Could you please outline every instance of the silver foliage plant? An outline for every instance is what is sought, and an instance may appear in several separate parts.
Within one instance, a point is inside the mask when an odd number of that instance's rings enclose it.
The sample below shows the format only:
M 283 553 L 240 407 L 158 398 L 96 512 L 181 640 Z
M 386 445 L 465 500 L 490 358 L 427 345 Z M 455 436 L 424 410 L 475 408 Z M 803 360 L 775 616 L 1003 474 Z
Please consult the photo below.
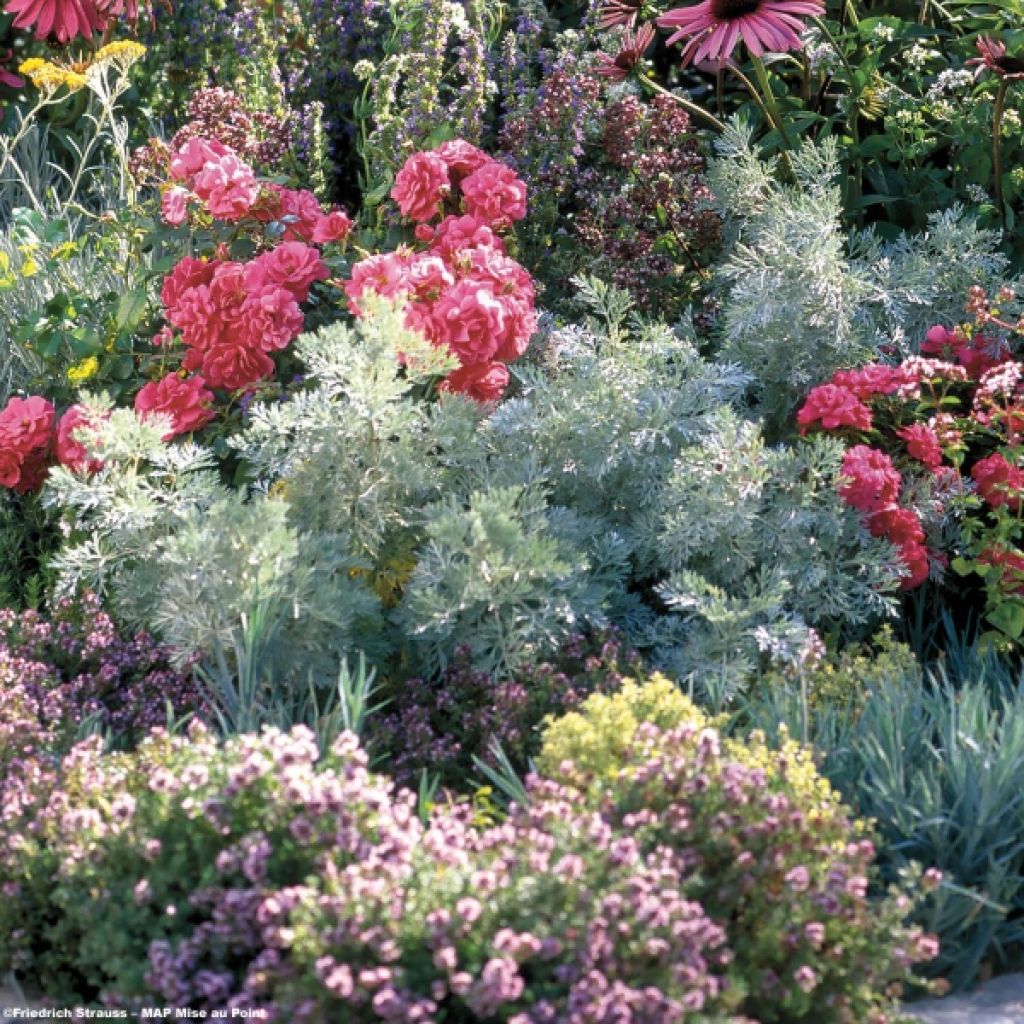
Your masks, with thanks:
M 1006 282 L 1007 260 L 997 250 L 999 233 L 982 230 L 958 207 L 931 217 L 926 232 L 886 242 L 870 230 L 845 234 L 838 180 L 840 169 L 836 140 L 805 141 L 792 158 L 796 182 L 784 183 L 775 172 L 774 163 L 757 153 L 748 124 L 733 120 L 717 144 L 717 157 L 709 167 L 709 182 L 726 219 L 727 254 L 720 266 L 722 357 L 743 366 L 753 375 L 754 390 L 772 433 L 784 433 L 803 394 L 837 369 L 858 365 L 876 358 L 880 344 L 892 345 L 905 354 L 915 351 L 932 324 L 958 322 L 970 285 L 996 286 Z
M 582 325 L 553 333 L 538 360 L 521 368 L 520 394 L 488 413 L 458 395 L 425 402 L 423 392 L 449 360 L 402 326 L 396 312 L 383 308 L 353 327 L 338 324 L 299 339 L 297 352 L 309 368 L 310 386 L 287 402 L 258 405 L 233 444 L 255 474 L 244 493 L 223 486 L 208 454 L 195 444 L 164 444 L 162 421 L 140 422 L 130 410 L 111 413 L 97 450 L 106 465 L 90 478 L 55 469 L 47 485 L 46 500 L 62 511 L 69 541 L 55 564 L 63 588 L 86 584 L 110 594 L 122 616 L 155 629 L 185 657 L 198 649 L 222 667 L 252 646 L 251 621 L 273 623 L 258 654 L 274 679 L 337 678 L 338 664 L 360 652 L 384 671 L 399 656 L 406 671 L 436 673 L 465 645 L 478 667 L 503 675 L 529 660 L 553 653 L 573 631 L 612 624 L 679 679 L 712 665 L 725 697 L 735 692 L 760 662 L 798 659 L 812 625 L 862 621 L 885 612 L 895 564 L 890 547 L 869 537 L 834 492 L 841 451 L 827 440 L 796 451 L 771 447 L 739 410 L 750 376 L 735 365 L 707 362 L 685 334 L 635 318 L 622 294 L 592 282 L 579 282 L 592 314 Z M 391 601 L 376 583 L 390 572 L 400 579 Z

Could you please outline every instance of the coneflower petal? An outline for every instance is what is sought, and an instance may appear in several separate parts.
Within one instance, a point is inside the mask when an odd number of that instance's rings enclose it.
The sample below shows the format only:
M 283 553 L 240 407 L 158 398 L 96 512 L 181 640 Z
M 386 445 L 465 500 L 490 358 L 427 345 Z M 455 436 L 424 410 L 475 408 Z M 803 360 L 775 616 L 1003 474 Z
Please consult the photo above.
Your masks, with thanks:
M 805 28 L 805 18 L 821 15 L 825 9 L 821 0 L 705 0 L 699 4 L 670 10 L 656 20 L 659 27 L 673 30 L 667 41 L 669 46 L 688 39 L 682 55 L 684 64 L 693 59 L 700 61 L 708 58 L 728 60 L 741 39 L 752 54 L 760 58 L 766 51 L 783 52 L 802 49 L 800 34 Z

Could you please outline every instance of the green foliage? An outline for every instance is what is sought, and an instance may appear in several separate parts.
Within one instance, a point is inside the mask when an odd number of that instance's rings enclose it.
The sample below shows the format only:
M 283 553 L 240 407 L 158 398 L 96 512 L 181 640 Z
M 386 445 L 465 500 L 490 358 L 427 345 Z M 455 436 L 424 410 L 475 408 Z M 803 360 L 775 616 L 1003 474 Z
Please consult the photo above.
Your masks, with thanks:
M 778 680 L 757 690 L 744 711 L 743 721 L 763 726 L 783 721 L 813 742 L 821 757 L 822 771 L 860 814 L 873 820 L 881 841 L 883 875 L 893 879 L 908 862 L 915 861 L 942 869 L 945 881 L 917 918 L 940 937 L 941 951 L 933 969 L 963 988 L 985 973 L 1017 962 L 1024 940 L 1020 922 L 1024 900 L 1024 852 L 1020 774 L 1024 764 L 1024 733 L 1018 672 L 998 662 L 968 656 L 927 678 L 904 648 L 884 642 L 878 655 L 869 662 L 847 655 L 831 671 L 826 665 L 810 671 L 803 682 Z M 832 696 L 837 688 L 852 694 L 844 702 Z
M 248 427 L 228 442 L 241 458 L 253 493 L 232 498 L 215 475 L 211 455 L 193 445 L 164 445 L 160 426 L 123 411 L 112 414 L 102 444 L 105 467 L 91 479 L 55 470 L 47 500 L 64 511 L 73 540 L 54 562 L 64 588 L 84 584 L 110 594 L 130 622 L 148 622 L 181 652 L 237 649 L 241 618 L 263 602 L 280 628 L 270 662 L 297 670 L 291 652 L 301 649 L 326 679 L 341 656 L 361 650 L 382 669 L 389 650 L 400 656 L 404 672 L 434 674 L 465 644 L 476 667 L 503 676 L 530 659 L 550 656 L 570 633 L 611 623 L 677 677 L 714 663 L 721 676 L 720 699 L 730 698 L 753 670 L 796 657 L 811 624 L 856 625 L 888 611 L 885 589 L 895 585 L 889 547 L 868 537 L 834 492 L 841 446 L 824 440 L 793 452 L 766 446 L 757 428 L 729 408 L 748 380 L 736 367 L 705 362 L 685 336 L 631 317 L 621 293 L 592 284 L 584 290 L 595 310 L 589 329 L 558 331 L 537 366 L 523 368 L 520 394 L 481 420 L 481 408 L 457 395 L 426 402 L 423 395 L 450 358 L 407 330 L 385 308 L 353 329 L 339 324 L 299 340 L 298 353 L 309 369 L 310 384 L 283 403 L 255 403 Z
M 721 358 L 734 361 L 753 375 L 753 390 L 771 438 L 791 432 L 794 409 L 807 390 L 839 369 L 858 365 L 874 357 L 881 343 L 915 353 L 928 328 L 938 322 L 954 322 L 962 313 L 962 297 L 972 284 L 997 289 L 1008 262 L 997 250 L 999 235 L 982 229 L 959 207 L 931 216 L 927 232 L 886 242 L 873 232 L 846 234 L 838 183 L 842 174 L 837 141 L 830 138 L 819 144 L 806 140 L 791 158 L 797 182 L 785 184 L 772 175 L 773 165 L 753 146 L 750 126 L 734 121 L 717 143 L 718 158 L 709 167 L 710 184 L 726 217 L 726 233 L 732 244 L 717 272 L 723 286 L 721 326 Z
M 399 619 L 418 650 L 420 665 L 431 674 L 446 666 L 459 646 L 467 646 L 477 667 L 501 676 L 557 648 L 574 630 L 605 625 L 604 607 L 616 588 L 625 586 L 625 564 L 618 565 L 619 573 L 592 574 L 586 552 L 573 544 L 539 490 L 513 487 L 469 494 L 466 503 L 449 499 L 431 509 L 425 526 L 426 542 L 408 581 Z

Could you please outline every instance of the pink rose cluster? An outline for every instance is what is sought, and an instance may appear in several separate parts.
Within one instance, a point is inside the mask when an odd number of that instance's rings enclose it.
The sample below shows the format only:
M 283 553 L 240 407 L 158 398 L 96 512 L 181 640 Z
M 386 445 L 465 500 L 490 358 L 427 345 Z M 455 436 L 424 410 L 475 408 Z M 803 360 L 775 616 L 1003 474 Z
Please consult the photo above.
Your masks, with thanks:
M 103 465 L 99 460 L 89 457 L 82 436 L 96 425 L 85 407 L 74 405 L 58 420 L 53 404 L 38 395 L 25 398 L 13 397 L 0 413 L 0 484 L 21 494 L 32 492 L 39 488 L 54 457 L 61 464 L 77 472 L 95 472 Z
M 434 345 L 447 348 L 461 364 L 442 384 L 442 389 L 466 394 L 481 402 L 501 398 L 509 379 L 507 364 L 522 356 L 537 325 L 534 284 L 527 271 L 508 255 L 499 233 L 526 214 L 526 188 L 510 169 L 463 140 L 454 140 L 433 151 L 413 154 L 398 174 L 392 194 L 403 214 L 418 222 L 415 235 L 423 248 L 404 247 L 390 253 L 375 255 L 356 264 L 345 287 L 352 313 L 361 316 L 360 300 L 368 293 L 403 301 L 408 327 L 419 331 Z
M 526 216 L 527 208 L 527 193 L 525 185 L 512 169 L 464 140 L 456 139 L 442 144 L 436 150 L 412 154 L 397 175 L 391 194 L 402 214 L 419 224 L 426 224 L 441 218 L 446 210 L 464 213 L 495 231 L 504 231 Z
M 195 137 L 184 142 L 170 157 L 169 174 L 173 183 L 162 192 L 162 218 L 174 227 L 187 221 L 190 204 L 199 206 L 216 220 L 234 223 L 249 218 L 258 223 L 278 222 L 284 226 L 283 237 L 285 241 L 300 241 L 321 245 L 346 239 L 352 230 L 352 220 L 340 209 L 325 211 L 313 194 L 306 190 L 295 190 L 258 180 L 251 166 L 218 140 Z
M 911 589 L 923 583 L 929 577 L 929 559 L 923 527 L 915 510 L 898 504 L 902 486 L 902 477 L 888 454 L 866 445 L 857 445 L 846 451 L 842 464 L 842 475 L 846 481 L 839 488 L 840 494 L 849 505 L 865 515 L 868 528 L 873 536 L 885 538 L 896 547 L 907 572 L 901 583 L 902 589 Z
M 287 241 L 245 263 L 217 258 L 206 260 L 184 257 L 164 281 L 161 293 L 167 321 L 176 328 L 187 351 L 182 364 L 185 370 L 201 373 L 200 384 L 231 391 L 245 390 L 273 374 L 275 367 L 269 353 L 285 348 L 301 331 L 305 320 L 299 305 L 307 299 L 312 283 L 326 279 L 329 273 L 317 250 L 301 241 Z M 138 400 L 154 400 L 144 387 Z M 175 432 L 179 433 L 196 428 L 190 424 Z M 202 388 L 189 384 L 197 396 Z M 184 382 L 172 386 L 180 390 Z
M 812 390 L 796 416 L 801 434 L 813 429 L 850 432 L 869 443 L 857 443 L 845 454 L 840 492 L 848 504 L 862 512 L 872 535 L 888 538 L 899 550 L 910 574 L 902 581 L 905 588 L 916 586 L 929 576 L 929 560 L 921 519 L 913 509 L 899 506 L 900 495 L 907 492 L 892 456 L 903 458 L 907 471 L 930 474 L 936 496 L 966 491 L 966 462 L 977 493 L 990 508 L 1006 507 L 1016 513 L 1024 493 L 1024 471 L 999 451 L 971 460 L 967 443 L 976 437 L 988 446 L 996 433 L 1013 449 L 1024 432 L 1024 372 L 1004 340 L 971 330 L 937 325 L 929 330 L 918 354 L 897 365 L 872 364 L 858 369 L 837 371 L 828 382 Z M 1008 564 L 1005 557 L 992 556 L 999 567 Z M 932 552 L 931 560 L 944 563 L 943 555 Z
M 142 417 L 158 412 L 170 417 L 171 427 L 165 439 L 200 429 L 214 417 L 212 387 L 232 391 L 246 390 L 272 375 L 276 367 L 270 353 L 285 348 L 301 331 L 305 320 L 299 305 L 307 299 L 312 284 L 329 276 L 317 250 L 301 241 L 287 241 L 245 263 L 219 258 L 204 260 L 187 257 L 181 260 L 164 281 L 161 294 L 167 320 L 177 330 L 186 349 L 182 367 L 191 377 L 174 371 L 159 380 L 147 383 L 136 396 L 135 407 Z M 158 335 L 161 345 L 167 341 L 167 330 Z

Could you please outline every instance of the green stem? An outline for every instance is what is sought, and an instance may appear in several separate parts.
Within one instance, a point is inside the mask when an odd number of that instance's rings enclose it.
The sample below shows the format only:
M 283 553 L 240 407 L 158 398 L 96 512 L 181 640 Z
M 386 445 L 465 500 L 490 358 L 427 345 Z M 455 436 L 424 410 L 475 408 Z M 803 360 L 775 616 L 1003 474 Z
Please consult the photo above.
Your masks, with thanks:
M 725 129 L 725 125 L 710 113 L 692 102 L 666 89 L 646 75 L 640 74 L 638 78 L 642 85 L 655 92 L 670 98 L 690 114 L 703 120 L 717 131 L 722 133 Z
M 847 209 L 860 199 L 863 171 L 861 158 L 859 154 L 859 129 L 860 97 L 853 94 L 856 83 L 855 72 L 838 42 L 822 18 L 813 18 L 812 20 L 839 58 L 848 77 L 850 92 L 850 107 L 847 117 L 847 125 L 852 143 L 852 150 L 855 154 L 853 172 L 847 176 L 848 187 L 847 200 Z M 858 213 L 858 225 L 862 219 L 862 213 Z
M 788 144 L 788 138 L 756 87 L 739 69 L 736 65 L 730 63 L 729 68 L 741 81 L 758 107 L 768 124 L 779 130 L 781 136 Z M 792 182 L 796 183 L 797 179 L 788 150 L 784 148 L 780 152 L 780 156 L 787 175 Z
M 835 37 L 832 33 L 823 19 L 817 17 L 812 20 L 839 58 L 847 74 L 851 90 L 855 87 L 856 78 L 854 70 Z M 859 114 L 858 100 L 854 99 L 848 119 L 848 125 L 854 145 L 859 143 L 857 121 Z
M 750 55 L 763 96 L 765 105 L 770 114 L 769 120 L 779 132 L 787 149 L 792 150 L 794 146 L 785 125 L 785 121 L 778 108 L 771 86 L 767 71 L 760 57 Z
M 1000 81 L 995 101 L 993 117 L 993 168 L 995 196 L 1001 222 L 1005 225 L 1005 211 L 1002 182 L 1001 139 L 1001 128 L 1005 104 L 1005 99 L 1008 88 L 1008 80 L 1004 77 Z

